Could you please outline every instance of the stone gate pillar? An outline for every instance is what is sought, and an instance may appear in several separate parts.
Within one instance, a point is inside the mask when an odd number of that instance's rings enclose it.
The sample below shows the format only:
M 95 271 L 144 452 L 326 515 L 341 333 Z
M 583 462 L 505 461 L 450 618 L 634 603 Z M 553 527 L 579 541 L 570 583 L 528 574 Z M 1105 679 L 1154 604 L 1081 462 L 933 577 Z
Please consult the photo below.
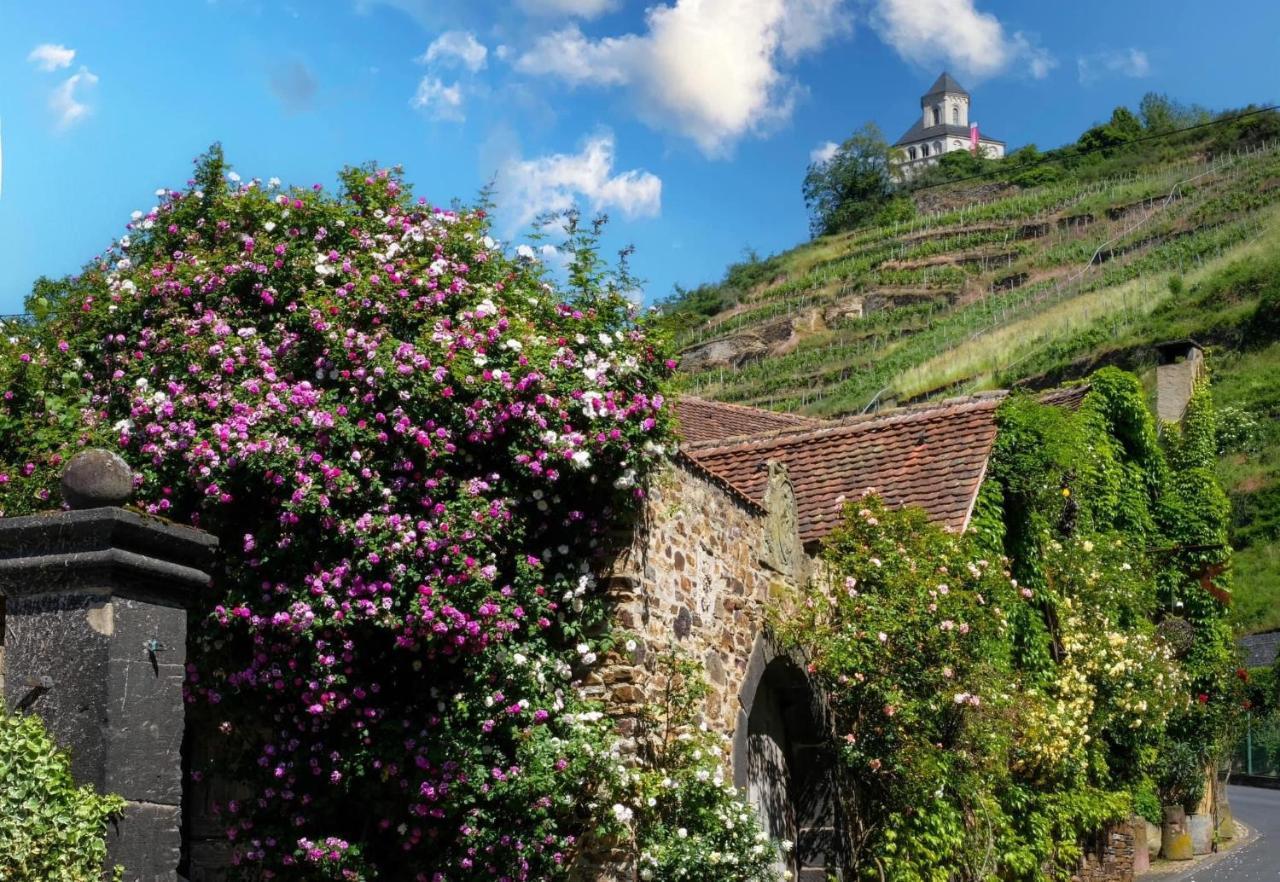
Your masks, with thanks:
M 4 699 L 8 710 L 39 714 L 57 745 L 69 752 L 74 779 L 126 799 L 125 811 L 108 835 L 108 866 L 124 865 L 124 882 L 171 882 L 178 877 L 182 780 L 180 754 L 184 725 L 182 690 L 186 658 L 186 609 L 195 592 L 208 585 L 208 570 L 217 540 L 208 534 L 120 508 L 132 490 L 132 474 L 118 455 L 91 449 L 72 458 L 63 476 L 63 496 L 73 510 L 0 520 L 0 591 L 6 604 Z

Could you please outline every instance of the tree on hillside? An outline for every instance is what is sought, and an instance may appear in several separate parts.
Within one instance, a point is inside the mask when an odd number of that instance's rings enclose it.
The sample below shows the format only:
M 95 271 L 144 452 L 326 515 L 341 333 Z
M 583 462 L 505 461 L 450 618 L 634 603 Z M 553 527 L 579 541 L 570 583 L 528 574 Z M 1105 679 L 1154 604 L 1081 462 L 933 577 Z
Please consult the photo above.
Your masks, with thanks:
M 1127 139 L 1137 138 L 1142 135 L 1142 121 L 1128 107 L 1121 105 L 1114 109 L 1108 125 L 1119 134 Z
M 1185 105 L 1161 93 L 1149 92 L 1144 95 L 1139 104 L 1139 113 L 1143 126 L 1148 132 L 1155 133 L 1167 132 L 1208 121 L 1212 114 L 1200 105 Z
M 810 214 L 810 229 L 815 236 L 833 233 L 850 228 L 873 217 L 888 198 L 892 189 L 891 173 L 893 161 L 891 149 L 875 123 L 869 123 L 843 142 L 830 159 L 809 164 L 803 185 L 804 198 Z

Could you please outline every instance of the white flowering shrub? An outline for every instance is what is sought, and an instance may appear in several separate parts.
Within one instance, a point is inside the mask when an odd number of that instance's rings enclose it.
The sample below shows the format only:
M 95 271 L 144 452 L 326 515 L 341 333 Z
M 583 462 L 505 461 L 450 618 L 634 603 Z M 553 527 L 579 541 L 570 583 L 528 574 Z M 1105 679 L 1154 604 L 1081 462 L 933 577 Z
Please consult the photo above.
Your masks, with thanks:
M 758 817 L 727 778 L 725 737 L 712 732 L 698 719 L 707 690 L 699 663 L 669 652 L 656 660 L 663 697 L 648 707 L 642 717 L 633 764 L 621 771 L 617 799 L 610 812 L 617 825 L 615 832 L 631 852 L 640 879 L 655 882 L 775 882 L 785 875 L 779 870 L 780 852 L 791 844 L 771 841 Z

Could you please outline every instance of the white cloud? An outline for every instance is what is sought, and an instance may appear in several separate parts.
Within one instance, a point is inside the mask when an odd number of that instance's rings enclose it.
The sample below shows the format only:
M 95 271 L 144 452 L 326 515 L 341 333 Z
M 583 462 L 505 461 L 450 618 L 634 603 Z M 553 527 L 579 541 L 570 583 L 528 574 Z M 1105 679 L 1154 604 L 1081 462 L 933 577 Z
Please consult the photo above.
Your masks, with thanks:
M 810 151 L 809 157 L 812 164 L 824 164 L 830 161 L 834 157 L 840 147 L 836 142 L 830 141 L 826 141 Z
M 529 160 L 513 159 L 504 165 L 499 176 L 498 201 L 512 215 L 515 227 L 524 226 L 544 212 L 565 210 L 584 200 L 592 211 L 617 209 L 627 218 L 653 217 L 660 213 L 662 181 L 655 174 L 641 170 L 631 170 L 614 174 L 615 144 L 613 135 L 606 132 L 590 137 L 578 154 L 554 154 Z
M 924 67 L 932 67 L 941 63 L 971 79 L 981 79 L 1000 73 L 1017 61 L 1025 62 L 1032 76 L 1043 79 L 1056 64 L 1056 60 L 1029 36 L 1020 31 L 1008 36 L 996 15 L 977 11 L 973 0 L 878 0 L 871 18 L 873 26 L 884 40 L 905 60 Z
M 50 106 L 56 115 L 58 128 L 67 129 L 89 113 L 90 107 L 79 99 L 82 92 L 95 86 L 100 79 L 85 67 L 81 67 L 79 71 L 69 77 L 53 91 L 50 97 Z
M 1015 43 L 1018 48 L 1018 54 L 1025 59 L 1028 71 L 1035 80 L 1044 79 L 1052 70 L 1058 66 L 1058 61 L 1047 49 L 1031 44 L 1022 33 L 1018 32 L 1015 36 Z
M 618 8 L 618 0 L 517 0 L 518 6 L 527 13 L 534 15 L 551 16 L 571 16 L 592 19 Z
M 474 73 L 486 67 L 487 48 L 478 41 L 473 33 L 464 31 L 446 31 L 431 43 L 426 52 L 420 59 L 423 63 L 460 64 Z
M 438 77 L 427 75 L 422 78 L 410 103 L 412 107 L 425 111 L 434 120 L 462 122 L 465 118 L 461 85 L 456 82 L 448 86 Z
M 1116 75 L 1134 78 L 1143 78 L 1149 75 L 1151 70 L 1149 59 L 1145 51 L 1132 47 L 1122 50 L 1101 52 L 1077 58 L 1078 79 L 1083 84 L 1091 83 L 1108 75 Z
M 744 134 L 764 132 L 788 118 L 800 87 L 780 69 L 782 64 L 819 49 L 830 39 L 848 32 L 851 23 L 841 0 L 675 0 L 674 5 L 655 5 L 646 12 L 647 32 L 591 40 L 574 24 L 540 37 L 516 62 L 517 71 L 556 77 L 571 85 L 626 86 L 632 94 L 638 115 L 653 127 L 673 130 L 691 139 L 709 156 L 723 156 Z
M 604 86 L 625 84 L 630 80 L 634 68 L 639 66 L 640 39 L 633 35 L 621 38 L 606 38 L 596 41 L 588 39 L 575 23 L 560 30 L 542 36 L 516 61 L 516 69 L 524 73 L 555 76 L 574 86 L 589 84 Z
M 69 67 L 76 55 L 76 51 L 59 44 L 42 44 L 37 46 L 29 53 L 27 60 L 36 65 L 39 70 L 49 72 Z

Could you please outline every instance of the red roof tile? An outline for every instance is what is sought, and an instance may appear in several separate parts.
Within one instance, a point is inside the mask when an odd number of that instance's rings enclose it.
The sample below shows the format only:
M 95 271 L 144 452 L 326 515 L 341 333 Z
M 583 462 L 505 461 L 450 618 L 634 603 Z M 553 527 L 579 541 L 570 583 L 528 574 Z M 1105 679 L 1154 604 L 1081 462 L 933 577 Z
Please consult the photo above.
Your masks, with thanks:
M 996 435 L 995 412 L 1002 396 L 985 397 L 792 430 L 777 431 L 757 437 L 685 446 L 684 452 L 689 458 L 751 500 L 762 503 L 767 483 L 766 461 L 776 459 L 785 464 L 796 494 L 801 541 L 807 542 L 825 537 L 840 521 L 843 503 L 871 490 L 891 505 L 921 505 L 937 523 L 958 530 L 965 529 Z
M 802 416 L 707 400 L 689 396 L 681 396 L 676 403 L 676 413 L 679 423 L 679 433 L 683 441 L 688 444 L 725 440 L 733 437 L 750 435 L 782 429 L 821 426 L 823 421 Z

